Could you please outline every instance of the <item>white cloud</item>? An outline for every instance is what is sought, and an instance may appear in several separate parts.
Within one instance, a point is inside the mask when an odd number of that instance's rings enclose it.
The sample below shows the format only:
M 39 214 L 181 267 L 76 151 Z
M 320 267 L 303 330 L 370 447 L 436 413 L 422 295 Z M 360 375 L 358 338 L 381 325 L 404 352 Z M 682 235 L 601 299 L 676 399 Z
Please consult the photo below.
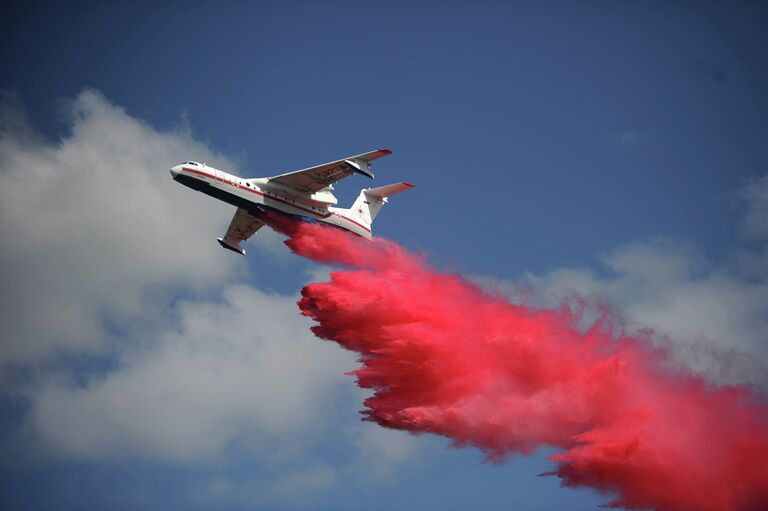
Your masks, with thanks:
M 649 328 L 653 330 L 655 342 L 670 349 L 674 358 L 692 370 L 723 384 L 748 384 L 768 388 L 768 274 L 746 276 L 734 269 L 709 263 L 688 244 L 666 240 L 629 243 L 602 258 L 605 276 L 586 269 L 558 269 L 543 275 L 527 274 L 519 283 L 482 277 L 474 279 L 484 287 L 508 295 L 512 301 L 544 306 L 556 306 L 566 300 L 579 297 L 586 298 L 593 303 L 612 305 L 622 314 L 628 328 L 633 331 Z
M 356 444 L 359 451 L 358 465 L 364 474 L 374 474 L 377 478 L 385 480 L 391 478 L 394 474 L 396 469 L 413 461 L 421 451 L 417 437 L 405 431 L 386 429 L 369 422 L 364 422 L 359 429 Z
M 187 158 L 214 161 L 227 169 L 232 163 L 195 141 L 185 131 L 159 132 L 115 106 L 93 91 L 85 91 L 69 104 L 70 133 L 58 142 L 45 141 L 28 127 L 19 108 L 5 100 L 0 112 L 0 226 L 4 249 L 0 252 L 0 277 L 4 286 L 0 306 L 0 320 L 3 325 L 3 342 L 0 348 L 0 364 L 34 362 L 66 350 L 85 351 L 99 350 L 107 336 L 103 323 L 105 319 L 149 317 L 154 307 L 148 307 L 157 291 L 201 289 L 229 276 L 238 263 L 218 257 L 220 248 L 213 239 L 228 223 L 231 208 L 178 185 L 170 179 L 169 168 Z
M 527 274 L 518 282 L 482 276 L 472 279 L 487 289 L 507 295 L 512 302 L 554 307 L 572 298 L 583 297 L 594 303 L 612 305 L 622 314 L 629 330 L 652 329 L 656 343 L 669 349 L 676 361 L 714 381 L 725 384 L 749 384 L 768 390 L 768 247 L 733 247 L 731 261 L 721 264 L 711 263 L 687 243 L 667 239 L 629 243 L 602 258 L 603 274 L 585 268 L 560 268 L 541 275 Z M 748 239 L 761 241 L 768 240 L 768 174 L 750 183 L 741 193 L 748 209 L 742 226 Z
M 85 386 L 48 385 L 34 394 L 31 426 L 47 452 L 82 459 L 120 459 L 140 457 L 177 462 L 221 461 L 232 447 L 253 451 L 257 455 L 277 456 L 283 451 L 300 449 L 302 438 L 327 426 L 337 386 L 348 382 L 343 373 L 354 365 L 354 358 L 331 344 L 319 341 L 309 331 L 310 321 L 298 315 L 295 298 L 264 293 L 249 286 L 235 285 L 224 290 L 223 302 L 184 302 L 179 307 L 179 327 L 157 334 L 157 342 L 141 350 L 125 354 L 120 368 Z

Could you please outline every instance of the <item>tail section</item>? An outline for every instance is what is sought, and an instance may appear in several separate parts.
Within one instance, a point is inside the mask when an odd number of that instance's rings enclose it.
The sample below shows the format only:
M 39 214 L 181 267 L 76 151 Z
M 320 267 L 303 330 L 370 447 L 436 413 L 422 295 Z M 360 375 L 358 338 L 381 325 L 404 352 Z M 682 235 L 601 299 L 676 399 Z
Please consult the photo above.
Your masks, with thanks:
M 353 205 L 348 211 L 350 217 L 370 227 L 383 205 L 387 203 L 387 198 L 396 194 L 414 187 L 416 185 L 406 182 L 401 182 L 380 187 L 361 190 L 360 194 Z

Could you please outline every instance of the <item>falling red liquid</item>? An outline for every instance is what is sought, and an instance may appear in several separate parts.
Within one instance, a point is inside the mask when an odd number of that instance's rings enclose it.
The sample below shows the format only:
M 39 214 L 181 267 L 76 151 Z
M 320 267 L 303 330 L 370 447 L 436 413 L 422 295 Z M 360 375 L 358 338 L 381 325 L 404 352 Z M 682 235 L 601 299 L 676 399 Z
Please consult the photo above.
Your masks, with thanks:
M 365 402 L 365 418 L 389 428 L 438 434 L 451 438 L 459 446 L 473 445 L 498 462 L 515 453 L 527 454 L 542 446 L 555 446 L 562 451 L 551 458 L 557 466 L 550 474 L 559 476 L 566 486 L 587 486 L 616 495 L 609 507 L 683 511 L 768 510 L 768 409 L 763 398 L 745 389 L 713 387 L 701 378 L 671 371 L 660 353 L 638 338 L 612 334 L 601 320 L 586 331 L 577 327 L 578 315 L 571 310 L 545 310 L 513 304 L 488 294 L 457 276 L 439 273 L 392 241 L 362 239 L 338 229 L 268 214 L 266 222 L 289 237 L 286 243 L 295 253 L 319 262 L 341 264 L 355 269 L 331 273 L 330 282 L 306 285 L 298 304 L 303 314 L 316 320 L 313 333 L 360 354 L 362 367 L 354 372 L 361 387 L 376 391 Z

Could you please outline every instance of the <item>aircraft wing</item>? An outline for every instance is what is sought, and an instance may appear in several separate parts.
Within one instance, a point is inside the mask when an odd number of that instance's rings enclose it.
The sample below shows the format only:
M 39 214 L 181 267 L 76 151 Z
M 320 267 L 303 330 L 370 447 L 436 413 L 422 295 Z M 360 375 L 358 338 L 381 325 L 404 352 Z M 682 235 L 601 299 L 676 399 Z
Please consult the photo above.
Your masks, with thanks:
M 321 165 L 276 176 L 269 178 L 269 181 L 287 185 L 306 193 L 314 193 L 353 173 L 358 173 L 373 178 L 373 174 L 370 170 L 371 162 L 386 155 L 391 154 L 391 150 L 383 149 L 373 151 L 331 162 Z
M 226 235 L 222 238 L 216 239 L 223 247 L 241 254 L 245 256 L 245 250 L 241 247 L 240 243 L 247 240 L 263 226 L 264 224 L 246 210 L 242 208 L 238 208 L 227 230 Z

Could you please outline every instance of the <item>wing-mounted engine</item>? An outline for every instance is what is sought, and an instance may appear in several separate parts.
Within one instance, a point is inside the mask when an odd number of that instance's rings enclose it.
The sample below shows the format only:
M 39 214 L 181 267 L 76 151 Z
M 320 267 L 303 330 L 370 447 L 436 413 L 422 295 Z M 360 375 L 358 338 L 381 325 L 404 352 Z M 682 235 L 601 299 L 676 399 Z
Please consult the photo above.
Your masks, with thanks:
M 353 172 L 359 173 L 363 175 L 372 179 L 375 178 L 371 170 L 372 162 L 371 164 L 371 159 L 362 158 L 358 157 L 354 157 L 344 161 L 347 167 L 353 170 Z
M 333 183 L 339 180 L 356 173 L 372 178 L 371 165 L 373 161 L 391 153 L 387 148 L 373 151 L 316 166 L 263 179 L 262 187 L 290 197 L 293 200 L 323 208 L 335 205 L 339 202 L 333 193 Z
M 339 202 L 333 193 L 334 189 L 332 185 L 328 185 L 328 186 L 310 195 L 309 200 L 317 204 L 325 206 L 331 206 L 335 205 Z

